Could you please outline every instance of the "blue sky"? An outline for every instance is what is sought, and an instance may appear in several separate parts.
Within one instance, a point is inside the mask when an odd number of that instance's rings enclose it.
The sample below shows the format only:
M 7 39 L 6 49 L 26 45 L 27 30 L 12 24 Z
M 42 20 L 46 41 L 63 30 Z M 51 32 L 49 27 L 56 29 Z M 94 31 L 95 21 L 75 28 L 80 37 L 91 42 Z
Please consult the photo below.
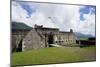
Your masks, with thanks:
M 27 5 L 27 2 L 22 3 L 24 2 L 19 2 L 19 3 L 23 9 L 27 11 L 28 17 L 27 18 L 31 17 L 31 14 L 34 12 L 36 12 L 36 6 L 35 5 L 31 7 L 33 7 L 32 9 L 29 5 L 28 3 Z
M 82 16 L 85 14 L 89 14 L 91 11 L 91 14 L 95 14 L 96 7 L 94 6 L 86 6 L 84 7 L 79 10 L 80 14 L 80 20 L 84 21 L 86 19 Z
M 89 14 L 91 11 L 91 14 L 95 14 L 96 7 L 94 6 L 87 6 L 89 5 L 85 6 L 79 9 L 81 10 L 79 10 L 80 16 L 80 20 L 82 21 L 86 20 L 85 19 L 83 15 L 85 14 Z M 35 12 L 36 12 L 37 6 L 36 5 L 32 6 L 33 8 L 30 7 L 27 3 L 28 2 L 24 3 L 26 2 L 22 3 L 24 2 L 19 2 L 19 3 L 23 9 L 25 9 L 27 11 L 28 17 L 27 18 L 31 17 L 31 14 Z
M 75 33 L 76 32 L 82 32 L 80 33 L 95 35 L 95 15 L 96 7 L 94 6 L 87 6 L 71 5 L 55 4 L 42 3 L 26 2 L 19 2 L 13 1 L 12 4 L 12 14 L 13 12 L 12 16 L 12 20 L 14 21 L 18 21 L 23 22 L 31 26 L 32 27 L 34 27 L 34 24 L 43 25 L 47 27 L 54 27 L 54 28 L 56 27 L 60 29 L 62 31 L 70 31 L 68 30 L 73 29 Z M 53 18 L 51 19 L 47 18 L 49 17 Z M 16 3 L 16 7 L 15 5 Z M 54 22 L 56 23 L 53 23 Z

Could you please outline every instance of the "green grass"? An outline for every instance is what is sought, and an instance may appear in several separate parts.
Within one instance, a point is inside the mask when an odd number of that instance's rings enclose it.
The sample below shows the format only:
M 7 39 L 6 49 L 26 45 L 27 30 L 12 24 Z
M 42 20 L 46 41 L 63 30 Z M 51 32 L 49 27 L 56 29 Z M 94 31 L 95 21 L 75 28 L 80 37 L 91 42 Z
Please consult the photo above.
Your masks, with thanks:
M 86 38 L 77 38 L 80 40 L 88 40 L 88 38 L 84 37 Z
M 96 59 L 96 48 L 92 46 L 93 47 L 85 47 L 81 48 L 77 47 L 64 47 L 60 48 L 54 47 L 46 48 L 35 50 L 28 51 L 22 52 L 17 52 L 12 54 L 11 57 L 11 64 L 14 65 L 25 65 L 34 64 L 32 65 L 40 64 L 44 64 L 59 63 L 63 63 L 72 62 L 87 61 L 95 61 Z

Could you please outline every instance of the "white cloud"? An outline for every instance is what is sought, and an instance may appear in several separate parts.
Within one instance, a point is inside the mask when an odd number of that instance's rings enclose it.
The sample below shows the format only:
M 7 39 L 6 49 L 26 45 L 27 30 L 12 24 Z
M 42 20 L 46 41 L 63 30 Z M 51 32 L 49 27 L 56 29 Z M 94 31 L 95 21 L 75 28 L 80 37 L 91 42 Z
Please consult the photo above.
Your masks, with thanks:
M 22 6 L 18 5 L 20 4 L 16 2 L 12 2 L 12 20 L 14 21 L 25 22 L 27 16 L 28 16 L 26 11 L 24 10 L 22 10 L 24 9 L 20 7 Z
M 22 22 L 27 24 L 32 27 L 34 27 L 34 24 L 43 25 L 45 26 L 43 27 L 47 27 L 58 28 L 53 22 L 52 24 L 52 21 L 48 19 L 45 15 L 46 14 L 41 13 L 43 12 L 38 12 L 38 11 L 34 13 L 33 13 L 31 18 L 27 18 L 27 16 L 28 16 L 26 11 L 22 8 L 18 2 L 12 2 L 12 21 Z M 31 7 L 33 4 L 28 3 L 30 4 Z
M 87 34 L 90 34 L 95 35 L 95 14 L 91 14 L 91 12 L 88 14 L 84 14 L 85 21 L 84 19 L 84 21 L 80 21 L 80 24 L 81 22 L 79 29 L 80 27 L 80 32 Z
M 33 2 L 31 3 L 27 2 L 29 3 L 25 3 L 27 4 L 32 8 L 30 9 L 34 9 L 35 8 L 31 7 L 35 5 L 37 7 L 36 12 L 33 13 L 30 18 L 25 18 L 27 17 L 27 13 L 26 10 L 25 10 L 16 2 L 15 1 L 13 5 L 12 3 L 13 10 L 12 8 L 12 20 L 19 21 L 21 21 L 29 25 L 30 26 L 34 27 L 34 24 L 43 25 L 43 26 L 48 27 L 58 28 L 63 31 L 70 31 L 68 30 L 73 29 L 75 33 L 76 32 L 80 32 L 86 34 L 90 34 L 95 35 L 95 15 L 93 14 L 91 14 L 91 12 L 88 14 L 84 14 L 84 16 L 85 20 L 83 21 L 80 20 L 80 16 L 79 12 L 80 8 L 84 7 L 83 6 L 71 5 L 66 5 L 54 4 L 34 3 Z M 51 20 L 47 17 L 51 17 L 52 20 Z
M 49 18 L 48 20 L 48 16 L 47 18 L 43 13 L 39 12 L 35 12 L 37 13 L 33 14 L 31 18 L 28 19 L 32 22 L 30 22 L 33 27 L 35 25 L 33 24 L 43 25 L 45 27 L 58 28 L 53 22 L 52 24 L 52 22 Z
M 51 17 L 52 18 L 52 22 L 54 22 L 56 26 L 57 26 L 61 29 L 59 30 L 65 31 L 69 31 L 70 28 L 76 29 L 74 28 L 72 27 L 76 25 L 74 25 L 71 23 L 73 19 L 76 21 L 78 18 L 79 20 L 79 12 L 78 12 L 80 7 L 82 6 L 67 5 L 59 4 L 49 4 L 45 3 L 47 4 L 41 3 L 40 4 L 38 3 L 39 6 L 37 7 L 39 7 L 38 10 L 40 12 L 41 12 L 47 16 L 45 17 Z M 74 24 L 76 23 L 74 21 Z

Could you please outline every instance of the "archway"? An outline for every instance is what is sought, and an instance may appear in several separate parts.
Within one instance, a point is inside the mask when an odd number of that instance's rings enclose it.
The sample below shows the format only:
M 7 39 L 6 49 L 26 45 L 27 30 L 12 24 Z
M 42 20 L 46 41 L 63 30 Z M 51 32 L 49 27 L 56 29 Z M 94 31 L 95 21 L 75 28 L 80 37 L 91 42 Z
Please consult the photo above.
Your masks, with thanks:
M 21 39 L 19 43 L 17 48 L 17 52 L 21 52 L 22 50 L 22 43 L 23 39 Z
M 53 44 L 54 42 L 54 36 L 51 32 L 48 36 L 48 44 Z

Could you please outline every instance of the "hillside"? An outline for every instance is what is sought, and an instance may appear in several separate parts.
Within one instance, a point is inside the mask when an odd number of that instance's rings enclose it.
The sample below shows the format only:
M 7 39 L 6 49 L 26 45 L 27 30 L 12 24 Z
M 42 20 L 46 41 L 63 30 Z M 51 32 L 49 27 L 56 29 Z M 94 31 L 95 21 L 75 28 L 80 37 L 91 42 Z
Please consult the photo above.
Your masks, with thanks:
M 79 38 L 85 38 L 94 37 L 94 36 L 90 34 L 86 34 L 75 32 L 75 35 Z
M 29 30 L 33 29 L 33 28 L 24 23 L 18 22 L 12 22 L 12 29 L 16 30 L 14 29 L 21 30 Z

